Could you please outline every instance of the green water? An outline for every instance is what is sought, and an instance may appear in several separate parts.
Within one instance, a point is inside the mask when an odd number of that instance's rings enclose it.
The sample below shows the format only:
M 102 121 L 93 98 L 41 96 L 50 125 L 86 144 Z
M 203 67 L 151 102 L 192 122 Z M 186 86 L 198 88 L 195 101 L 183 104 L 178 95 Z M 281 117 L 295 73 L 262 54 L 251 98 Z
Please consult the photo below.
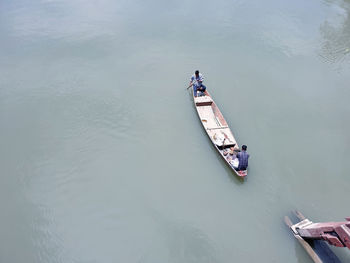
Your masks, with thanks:
M 145 263 L 168 262 L 312 262 L 282 222 L 284 216 L 297 208 L 313 221 L 339 221 L 350 215 L 348 197 L 350 185 L 349 172 L 350 121 L 350 2 L 346 0 L 276 1 L 242 1 L 238 0 L 198 1 L 194 0 L 170 2 L 151 0 L 147 1 L 77 0 L 13 0 L 0 3 L 0 245 L 0 261 L 9 263 L 76 262 L 130 262 Z M 198 119 L 190 94 L 186 90 L 190 77 L 197 68 L 204 74 L 206 84 L 240 144 L 247 144 L 250 157 L 248 178 L 243 183 L 236 178 L 211 145 Z M 344 248 L 334 250 L 344 263 L 350 261 L 350 251 Z

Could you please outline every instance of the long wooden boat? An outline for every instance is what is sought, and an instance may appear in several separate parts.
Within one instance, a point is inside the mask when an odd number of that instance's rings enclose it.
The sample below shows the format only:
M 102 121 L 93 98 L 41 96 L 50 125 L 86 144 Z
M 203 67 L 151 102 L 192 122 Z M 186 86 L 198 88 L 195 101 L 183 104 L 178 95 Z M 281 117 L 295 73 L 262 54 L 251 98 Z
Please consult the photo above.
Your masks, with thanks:
M 285 216 L 284 220 L 286 225 L 289 227 L 293 235 L 298 241 L 307 253 L 315 263 L 341 263 L 341 262 L 334 252 L 330 248 L 326 242 L 321 239 L 318 240 L 314 239 L 305 239 L 298 233 L 297 229 L 312 222 L 306 218 L 302 213 L 298 211 L 294 211 L 295 216 L 299 219 L 299 223 L 294 224 L 288 216 Z M 322 225 L 322 223 L 319 224 Z
M 202 124 L 207 134 L 215 147 L 224 160 L 234 172 L 238 177 L 243 178 L 247 175 L 247 170 L 241 171 L 235 171 L 234 166 L 238 167 L 238 159 L 236 158 L 236 154 L 239 150 L 239 146 L 222 114 L 210 95 L 206 90 L 202 96 L 194 97 L 194 93 L 192 91 L 194 103 L 199 117 Z

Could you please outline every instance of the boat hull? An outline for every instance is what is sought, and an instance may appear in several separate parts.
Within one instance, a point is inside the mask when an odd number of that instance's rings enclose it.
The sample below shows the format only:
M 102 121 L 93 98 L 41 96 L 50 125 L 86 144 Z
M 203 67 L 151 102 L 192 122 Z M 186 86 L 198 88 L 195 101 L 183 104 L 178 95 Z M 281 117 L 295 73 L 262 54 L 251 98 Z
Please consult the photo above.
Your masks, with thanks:
M 193 99 L 198 115 L 203 127 L 211 141 L 223 159 L 231 169 L 238 177 L 243 178 L 247 176 L 247 170 L 241 171 L 236 171 L 235 167 L 237 167 L 238 163 L 238 159 L 236 158 L 236 154 L 239 150 L 238 144 L 232 132 L 223 116 L 221 112 L 213 100 L 210 94 L 206 91 L 203 96 L 195 97 L 192 92 Z

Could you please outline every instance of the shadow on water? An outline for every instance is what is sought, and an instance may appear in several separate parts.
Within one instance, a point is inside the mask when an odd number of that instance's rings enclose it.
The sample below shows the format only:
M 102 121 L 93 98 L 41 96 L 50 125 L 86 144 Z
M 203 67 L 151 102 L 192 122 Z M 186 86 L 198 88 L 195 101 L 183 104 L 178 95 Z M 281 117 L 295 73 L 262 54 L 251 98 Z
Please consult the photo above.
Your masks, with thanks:
M 337 256 L 332 250 L 330 246 L 324 241 L 320 240 L 313 240 L 315 241 L 310 241 L 308 242 L 320 258 L 322 262 L 327 263 L 341 263 L 340 259 Z M 295 250 L 298 260 L 298 262 L 305 262 L 305 258 L 307 258 L 310 260 L 307 262 L 313 262 L 313 261 L 302 246 L 301 246 L 297 240 L 295 240 Z
M 215 151 L 215 155 L 216 157 L 224 168 L 227 173 L 227 174 L 231 181 L 238 185 L 242 185 L 246 180 L 247 182 L 247 178 L 244 179 L 237 176 L 223 159 L 217 152 L 217 150 L 208 136 L 202 125 L 202 124 L 199 119 L 200 118 L 197 118 L 198 122 L 202 128 L 201 127 L 202 132 L 204 135 L 208 144 L 208 147 L 210 144 L 210 149 L 214 151 Z M 196 115 L 198 115 L 197 112 L 196 108 L 193 102 L 192 92 L 189 92 L 189 96 L 192 103 L 192 106 Z
M 219 154 L 216 154 L 216 158 L 220 160 L 219 161 L 222 165 L 227 173 L 227 175 L 231 181 L 237 185 L 242 185 L 246 180 L 247 182 L 247 178 L 244 179 L 239 177 L 233 172 L 231 168 L 229 168 L 227 164 Z M 212 145 L 211 145 L 214 150 L 216 151 L 215 147 Z M 207 138 L 210 142 L 211 144 L 211 141 Z M 246 177 L 248 177 L 247 175 Z
M 345 62 L 350 60 L 350 1 L 342 1 L 326 0 L 325 2 L 330 5 L 335 5 L 341 9 L 343 13 L 343 16 L 338 16 L 338 18 L 343 18 L 340 23 L 333 23 L 327 20 L 320 26 L 320 31 L 322 36 L 324 40 L 321 46 L 321 49 L 319 54 L 325 62 L 332 64 L 341 64 Z

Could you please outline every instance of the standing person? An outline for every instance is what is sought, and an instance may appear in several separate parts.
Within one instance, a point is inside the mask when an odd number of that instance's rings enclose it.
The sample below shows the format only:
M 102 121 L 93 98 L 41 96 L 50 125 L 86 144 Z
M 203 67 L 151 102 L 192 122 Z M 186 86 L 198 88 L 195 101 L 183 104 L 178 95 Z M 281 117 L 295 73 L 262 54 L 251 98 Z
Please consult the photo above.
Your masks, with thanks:
M 189 87 L 191 87 L 193 85 L 194 96 L 197 97 L 197 91 L 205 92 L 206 88 L 203 84 L 202 85 L 204 79 L 202 74 L 197 70 L 196 70 L 194 75 L 192 75 L 190 80 Z
M 242 150 L 241 152 L 237 153 L 237 157 L 239 161 L 239 163 L 238 168 L 234 168 L 238 171 L 246 170 L 248 166 L 248 164 L 249 154 L 245 151 L 247 150 L 247 146 L 246 145 L 242 145 Z

